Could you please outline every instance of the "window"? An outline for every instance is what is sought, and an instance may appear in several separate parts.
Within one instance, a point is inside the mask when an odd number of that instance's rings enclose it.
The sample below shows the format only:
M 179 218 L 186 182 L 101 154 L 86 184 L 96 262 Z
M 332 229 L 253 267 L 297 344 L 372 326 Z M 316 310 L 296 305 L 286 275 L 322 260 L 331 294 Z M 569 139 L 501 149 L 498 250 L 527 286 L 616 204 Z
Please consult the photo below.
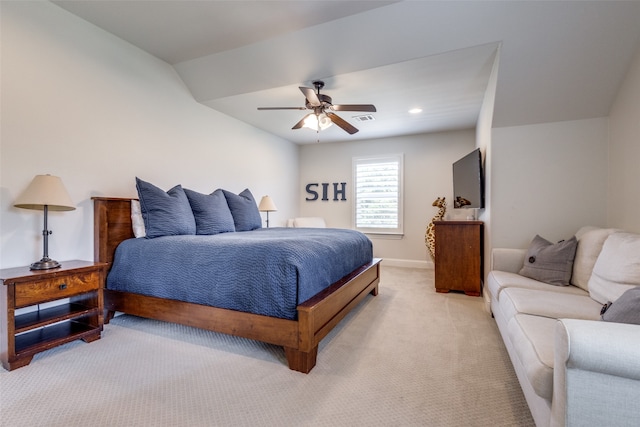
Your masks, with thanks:
M 403 156 L 399 154 L 379 157 L 357 158 L 353 159 L 355 214 L 355 228 L 360 231 L 373 234 L 403 234 L 402 206 Z

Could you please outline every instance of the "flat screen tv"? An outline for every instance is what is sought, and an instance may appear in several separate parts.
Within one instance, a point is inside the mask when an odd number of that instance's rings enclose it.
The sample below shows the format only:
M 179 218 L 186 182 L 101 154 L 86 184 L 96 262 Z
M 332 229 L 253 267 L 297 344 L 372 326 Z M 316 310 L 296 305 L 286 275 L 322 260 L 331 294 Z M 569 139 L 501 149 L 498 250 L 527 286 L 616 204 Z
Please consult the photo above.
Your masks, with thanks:
M 477 149 L 453 163 L 453 172 L 454 208 L 484 208 L 484 193 L 482 164 L 481 153 L 479 149 Z

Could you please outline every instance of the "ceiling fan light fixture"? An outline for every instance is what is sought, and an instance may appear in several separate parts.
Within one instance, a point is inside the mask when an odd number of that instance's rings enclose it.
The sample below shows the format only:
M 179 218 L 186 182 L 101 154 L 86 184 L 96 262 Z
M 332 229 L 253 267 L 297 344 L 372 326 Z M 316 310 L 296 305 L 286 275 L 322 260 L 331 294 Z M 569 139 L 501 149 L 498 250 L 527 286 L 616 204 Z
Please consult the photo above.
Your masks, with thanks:
M 321 130 L 324 130 L 330 127 L 333 123 L 331 119 L 324 113 L 323 113 L 318 116 L 318 122 Z
M 308 115 L 304 122 L 303 128 L 305 127 L 315 131 L 325 130 L 333 124 L 331 120 L 325 113 L 321 113 L 317 115 L 313 114 Z
M 334 112 L 354 111 L 375 112 L 377 111 L 375 106 L 371 104 L 332 104 L 332 98 L 327 95 L 320 93 L 320 89 L 325 86 L 322 81 L 313 81 L 315 89 L 305 87 L 299 87 L 300 91 L 305 95 L 305 107 L 258 107 L 258 110 L 312 110 L 300 120 L 290 129 L 295 130 L 305 127 L 313 130 L 317 132 L 327 129 L 333 124 L 351 135 L 356 134 L 359 130 Z M 374 120 L 372 115 L 367 115 L 367 120 Z

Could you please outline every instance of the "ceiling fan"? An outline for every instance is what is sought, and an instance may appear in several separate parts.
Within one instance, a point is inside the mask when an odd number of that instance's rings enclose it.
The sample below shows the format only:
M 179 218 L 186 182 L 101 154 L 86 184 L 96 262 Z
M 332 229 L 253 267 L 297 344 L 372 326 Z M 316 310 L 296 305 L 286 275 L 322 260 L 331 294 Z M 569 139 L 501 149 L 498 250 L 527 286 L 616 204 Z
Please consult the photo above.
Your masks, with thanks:
M 324 82 L 319 80 L 313 82 L 315 89 L 307 87 L 299 87 L 305 98 L 305 107 L 258 107 L 258 110 L 306 110 L 308 109 L 313 111 L 305 116 L 297 123 L 291 129 L 299 129 L 303 127 L 307 127 L 317 131 L 324 130 L 332 124 L 335 124 L 350 134 L 355 134 L 359 130 L 336 114 L 335 111 L 351 111 L 376 112 L 375 106 L 370 104 L 340 104 L 336 105 L 332 104 L 332 98 L 327 95 L 319 93 L 324 86 Z

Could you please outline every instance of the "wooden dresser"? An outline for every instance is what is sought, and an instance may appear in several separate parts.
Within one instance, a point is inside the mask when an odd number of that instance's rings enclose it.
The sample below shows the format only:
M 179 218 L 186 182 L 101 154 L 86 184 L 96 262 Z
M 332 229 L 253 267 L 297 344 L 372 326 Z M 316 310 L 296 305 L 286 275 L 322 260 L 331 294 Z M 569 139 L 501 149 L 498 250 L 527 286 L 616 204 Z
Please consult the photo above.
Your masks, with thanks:
M 482 289 L 483 267 L 483 239 L 484 223 L 480 221 L 435 221 L 436 246 L 435 257 L 435 287 L 437 292 L 462 291 L 467 295 L 480 296 Z

